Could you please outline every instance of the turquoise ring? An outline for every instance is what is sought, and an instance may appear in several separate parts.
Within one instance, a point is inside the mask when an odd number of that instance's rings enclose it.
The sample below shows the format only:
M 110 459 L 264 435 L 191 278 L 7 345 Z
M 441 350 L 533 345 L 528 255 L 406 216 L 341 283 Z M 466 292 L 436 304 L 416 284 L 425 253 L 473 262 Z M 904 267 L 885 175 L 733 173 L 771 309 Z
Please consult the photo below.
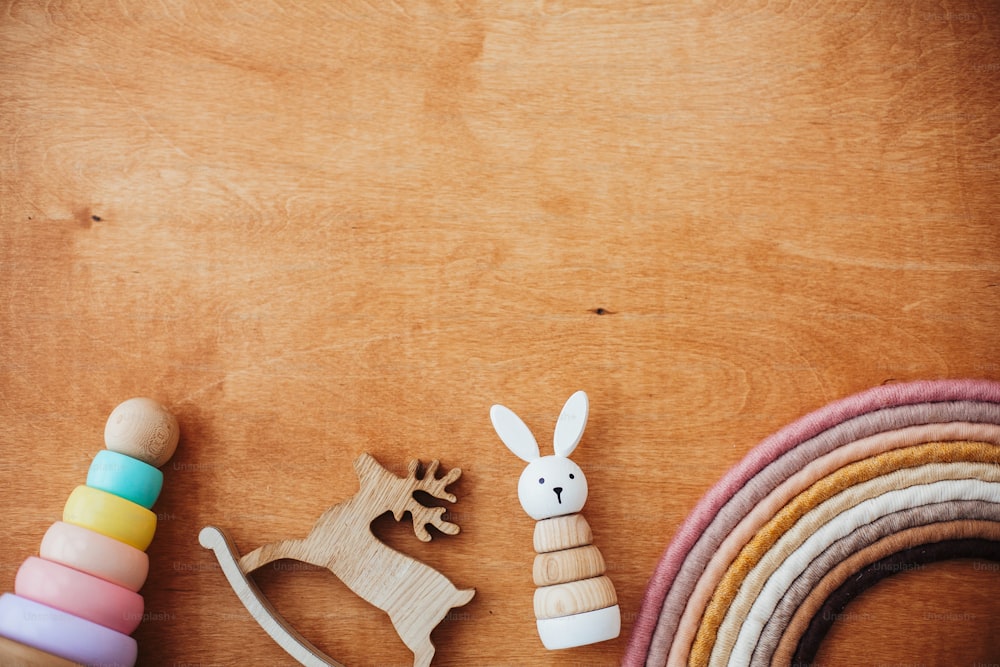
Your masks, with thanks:
M 130 501 L 150 510 L 161 492 L 163 481 L 163 473 L 157 468 L 132 457 L 109 450 L 102 450 L 95 457 L 89 469 L 86 482 L 87 486 L 107 492 Z

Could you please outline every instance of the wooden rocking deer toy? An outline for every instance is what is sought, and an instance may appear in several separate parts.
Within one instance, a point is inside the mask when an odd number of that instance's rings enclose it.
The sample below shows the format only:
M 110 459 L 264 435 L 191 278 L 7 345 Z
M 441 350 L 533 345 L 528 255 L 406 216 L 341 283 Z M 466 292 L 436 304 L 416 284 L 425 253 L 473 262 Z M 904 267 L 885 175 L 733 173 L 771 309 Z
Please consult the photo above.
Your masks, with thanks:
M 210 526 L 202 529 L 199 539 L 202 545 L 214 551 L 231 584 L 252 615 L 283 648 L 306 665 L 338 665 L 294 631 L 271 607 L 246 575 L 276 559 L 292 559 L 327 568 L 359 596 L 388 614 L 400 638 L 413 653 L 415 667 L 428 667 L 435 652 L 430 633 L 452 608 L 468 604 L 475 594 L 474 589 L 459 589 L 438 571 L 391 548 L 376 538 L 370 529 L 371 521 L 389 511 L 398 522 L 407 512 L 411 514 L 415 534 L 423 542 L 432 538 L 426 527 L 430 525 L 449 535 L 458 534 L 459 526 L 443 519 L 445 508 L 424 506 L 414 498 L 414 492 L 421 491 L 439 499 L 455 502 L 457 498 L 445 489 L 460 477 L 462 471 L 456 467 L 437 479 L 438 460 L 432 461 L 418 480 L 419 461 L 414 460 L 409 464 L 407 477 L 401 479 L 384 468 L 369 454 L 363 453 L 353 463 L 360 482 L 358 494 L 326 510 L 306 538 L 283 540 L 261 546 L 238 559 L 234 546 L 221 530 Z

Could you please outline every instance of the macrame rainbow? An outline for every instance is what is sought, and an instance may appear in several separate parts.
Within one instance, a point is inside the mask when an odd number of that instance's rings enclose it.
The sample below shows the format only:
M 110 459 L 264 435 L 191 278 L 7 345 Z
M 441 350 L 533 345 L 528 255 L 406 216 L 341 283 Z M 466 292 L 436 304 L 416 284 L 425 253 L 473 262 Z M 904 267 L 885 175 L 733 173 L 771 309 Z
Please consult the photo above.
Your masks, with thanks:
M 847 601 L 886 575 L 931 560 L 961 557 L 1000 559 L 1000 382 L 949 380 L 886 385 L 837 401 L 796 421 L 759 444 L 702 498 L 670 543 L 651 580 L 623 660 L 625 666 L 799 665 L 811 662 L 830 622 Z

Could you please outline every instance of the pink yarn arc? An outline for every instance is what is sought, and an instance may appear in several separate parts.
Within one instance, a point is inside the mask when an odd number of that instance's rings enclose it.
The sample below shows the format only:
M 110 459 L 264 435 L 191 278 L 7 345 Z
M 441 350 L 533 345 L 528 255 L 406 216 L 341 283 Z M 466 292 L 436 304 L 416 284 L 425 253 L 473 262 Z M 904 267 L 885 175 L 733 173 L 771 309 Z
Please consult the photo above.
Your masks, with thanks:
M 676 533 L 657 566 L 645 593 L 622 662 L 625 666 L 633 667 L 645 664 L 665 599 L 689 552 L 725 504 L 756 475 L 771 463 L 806 440 L 849 419 L 887 408 L 915 404 L 963 401 L 1000 403 L 1000 383 L 982 380 L 937 380 L 879 386 L 834 402 L 799 419 L 761 442 L 725 474 L 721 480 L 706 493 Z

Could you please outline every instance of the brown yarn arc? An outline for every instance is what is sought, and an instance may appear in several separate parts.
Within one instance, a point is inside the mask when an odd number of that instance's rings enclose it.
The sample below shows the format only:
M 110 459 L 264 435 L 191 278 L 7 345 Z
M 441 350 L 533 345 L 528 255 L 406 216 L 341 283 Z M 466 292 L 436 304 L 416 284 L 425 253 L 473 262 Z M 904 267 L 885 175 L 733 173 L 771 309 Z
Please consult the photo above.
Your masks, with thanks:
M 783 638 L 771 664 L 812 665 L 822 642 L 833 623 L 843 612 L 848 603 L 886 577 L 927 563 L 958 558 L 973 558 L 1000 562 L 1000 532 L 995 522 L 960 521 L 953 523 L 965 526 L 954 531 L 955 538 L 925 544 L 926 537 L 908 538 L 901 533 L 903 543 L 912 541 L 913 545 L 885 556 L 847 574 L 832 593 L 828 590 L 841 575 L 831 576 L 831 582 L 816 590 L 815 598 L 823 597 L 822 604 L 816 605 L 810 602 L 809 609 L 816 609 L 805 624 L 794 623 L 789 627 L 788 642 Z M 883 552 L 890 551 L 891 547 L 877 547 L 870 555 L 859 552 L 859 562 Z M 794 647 L 794 653 L 789 657 L 789 647 Z M 803 614 L 809 614 L 808 608 Z
M 834 581 L 844 582 L 844 578 L 828 580 L 829 575 L 848 563 L 857 571 L 866 561 L 875 562 L 903 544 L 907 547 L 961 537 L 1000 534 L 1000 504 L 981 501 L 952 501 L 909 508 L 886 516 L 860 528 L 844 538 L 832 544 L 818 557 L 808 567 L 785 593 L 763 630 L 755 648 L 750 664 L 756 666 L 772 664 L 780 643 L 788 635 L 802 636 L 804 627 L 792 628 L 793 618 L 802 624 L 810 608 L 805 606 L 805 601 L 818 594 L 821 582 L 830 587 Z M 897 535 L 903 536 L 903 542 L 886 539 Z M 786 664 L 790 656 L 784 655 L 784 661 L 778 659 L 775 664 Z M 982 531 L 974 534 L 960 531 L 973 529 Z M 842 577 L 844 572 L 840 569 L 837 577 Z

